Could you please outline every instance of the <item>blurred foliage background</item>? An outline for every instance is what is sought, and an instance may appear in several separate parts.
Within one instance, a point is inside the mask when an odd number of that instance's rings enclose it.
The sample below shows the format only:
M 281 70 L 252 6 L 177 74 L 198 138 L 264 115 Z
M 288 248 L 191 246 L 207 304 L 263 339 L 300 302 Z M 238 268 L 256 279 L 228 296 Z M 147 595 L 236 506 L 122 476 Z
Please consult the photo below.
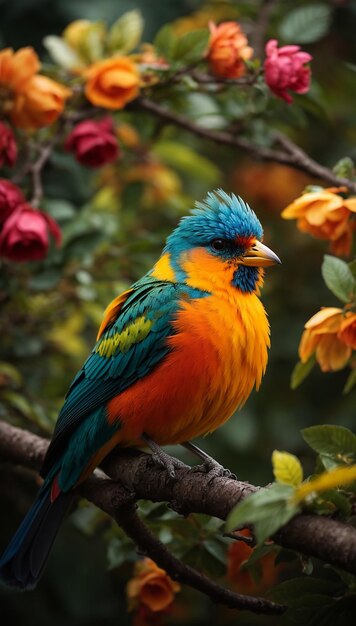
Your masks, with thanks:
M 355 422 L 355 401 L 353 395 L 342 395 L 346 372 L 322 374 L 317 367 L 296 391 L 290 389 L 290 376 L 297 357 L 297 349 L 304 322 L 322 306 L 339 306 L 321 279 L 320 265 L 328 246 L 298 232 L 294 223 L 282 221 L 279 212 L 313 181 L 304 174 L 277 164 L 255 163 L 231 148 L 217 146 L 176 128 L 159 129 L 156 123 L 144 115 L 135 115 L 135 126 L 122 129 L 121 145 L 126 159 L 95 173 L 81 166 L 69 156 L 55 155 L 45 176 L 45 209 L 59 222 L 64 234 L 63 248 L 53 251 L 44 263 L 14 268 L 0 282 L 2 352 L 0 417 L 10 418 L 14 424 L 35 428 L 41 434 L 50 435 L 68 385 L 91 348 L 106 303 L 152 266 L 168 233 L 194 203 L 217 185 L 241 195 L 256 211 L 265 229 L 265 241 L 283 260 L 283 266 L 268 271 L 262 297 L 270 319 L 272 338 L 269 366 L 259 394 L 254 393 L 242 411 L 217 432 L 198 444 L 243 479 L 262 486 L 272 480 L 270 457 L 274 448 L 297 453 L 308 473 L 312 470 L 312 460 L 299 432 L 301 428 L 318 423 L 338 424 L 352 428 Z M 107 571 L 105 533 L 110 534 L 110 525 L 104 518 L 94 519 L 90 507 L 84 507 L 62 530 L 40 585 L 33 593 L 19 595 L 0 590 L 1 614 L 4 622 L 37 626 L 62 624 L 94 626 L 132 623 L 125 609 L 125 582 L 132 572 L 130 563 Z M 356 2 L 330 1 L 330 24 L 325 35 L 302 47 L 313 55 L 313 85 L 309 96 L 295 97 L 295 107 L 276 100 L 269 112 L 270 123 L 288 132 L 317 160 L 329 166 L 345 155 L 356 157 L 355 143 L 356 113 L 355 52 Z M 133 8 L 141 9 L 145 23 L 144 40 L 149 41 L 164 23 L 180 20 L 176 28 L 189 28 L 189 20 L 195 20 L 202 3 L 196 0 L 135 0 L 75 0 L 1 0 L 0 47 L 32 45 L 44 59 L 43 36 L 61 33 L 70 21 L 83 18 L 111 23 L 122 13 Z M 2 546 L 28 508 L 36 488 L 31 473 L 8 468 L 0 476 Z M 176 624 L 274 624 L 278 619 L 238 615 L 211 605 L 208 601 L 189 590 L 189 604 L 179 604 L 170 622 Z M 260 2 L 211 3 L 208 10 L 218 10 L 225 19 L 235 16 L 249 34 Z M 267 36 L 283 39 L 280 24 L 296 2 L 277 2 Z M 189 103 L 198 118 L 208 125 L 216 112 L 207 98 L 194 94 Z M 190 464 L 191 456 L 177 448 L 170 451 Z M 242 98 L 237 103 L 244 117 L 250 103 Z M 130 114 L 122 113 L 120 119 L 130 125 Z

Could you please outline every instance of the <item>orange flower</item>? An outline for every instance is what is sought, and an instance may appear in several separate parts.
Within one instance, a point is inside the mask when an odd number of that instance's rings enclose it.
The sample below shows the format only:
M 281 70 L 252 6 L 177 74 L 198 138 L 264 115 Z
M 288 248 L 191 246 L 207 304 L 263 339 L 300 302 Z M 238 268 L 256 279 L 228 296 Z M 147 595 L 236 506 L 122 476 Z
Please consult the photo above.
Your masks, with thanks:
M 94 105 L 113 110 L 117 109 L 121 109 L 138 95 L 140 82 L 138 70 L 132 60 L 127 57 L 115 57 L 108 59 L 96 62 L 87 71 L 87 81 L 85 89 L 85 94 L 88 100 Z
M 338 338 L 344 343 L 349 346 L 354 350 L 356 350 L 356 313 L 351 313 L 346 317 L 345 317 L 340 327 L 338 334 Z
M 259 580 L 255 580 L 250 571 L 246 570 L 241 571 L 241 567 L 248 559 L 251 555 L 254 549 L 242 541 L 237 540 L 229 546 L 228 552 L 227 573 L 228 579 L 237 591 L 244 594 L 254 595 L 262 592 L 268 589 L 276 582 L 280 568 L 274 565 L 276 555 L 272 553 L 267 554 L 261 558 L 259 562 L 260 570 L 260 575 Z M 244 529 L 238 532 L 247 537 L 251 536 L 249 529 Z
M 302 362 L 306 362 L 310 357 L 314 353 L 322 371 L 336 371 L 342 369 L 347 364 L 352 352 L 352 348 L 356 348 L 356 314 L 350 312 L 344 313 L 341 308 L 329 307 L 325 307 L 313 316 L 305 325 L 305 330 L 302 336 L 299 347 L 299 355 Z
M 253 53 L 253 49 L 248 46 L 248 42 L 238 23 L 231 21 L 221 23 L 217 26 L 214 22 L 210 22 L 209 25 L 211 34 L 209 43 L 208 58 L 211 71 L 216 77 L 233 79 L 242 76 L 245 72 L 245 66 L 244 61 L 250 59 Z
M 136 564 L 134 577 L 128 582 L 126 591 L 129 600 L 130 608 L 134 608 L 138 606 L 143 605 L 152 612 L 156 613 L 165 610 L 172 604 L 175 594 L 180 591 L 180 585 L 172 580 L 165 571 L 157 566 L 155 562 L 148 558 L 145 558 Z
M 15 52 L 9 48 L 0 52 L 0 112 L 9 116 L 14 125 L 26 129 L 39 128 L 53 123 L 63 111 L 65 100 L 71 95 L 71 91 L 58 83 L 44 76 L 37 74 L 40 67 L 39 59 L 33 49 L 28 47 Z
M 303 232 L 307 232 L 317 238 L 330 240 L 331 244 L 331 250 L 334 254 L 341 255 L 349 255 L 352 242 L 352 235 L 355 228 L 355 221 L 352 220 L 352 213 L 356 213 L 356 198 L 343 199 L 337 192 L 347 191 L 345 188 L 328 188 L 324 190 L 306 193 L 301 196 L 285 208 L 281 216 L 286 219 L 297 219 L 298 228 Z
M 234 188 L 243 198 L 245 193 L 249 198 L 253 205 L 259 205 L 265 209 L 278 213 L 302 191 L 309 182 L 309 178 L 301 172 L 293 168 L 276 163 L 253 163 L 249 161 L 245 161 L 238 166 L 233 172 L 232 177 L 232 183 Z

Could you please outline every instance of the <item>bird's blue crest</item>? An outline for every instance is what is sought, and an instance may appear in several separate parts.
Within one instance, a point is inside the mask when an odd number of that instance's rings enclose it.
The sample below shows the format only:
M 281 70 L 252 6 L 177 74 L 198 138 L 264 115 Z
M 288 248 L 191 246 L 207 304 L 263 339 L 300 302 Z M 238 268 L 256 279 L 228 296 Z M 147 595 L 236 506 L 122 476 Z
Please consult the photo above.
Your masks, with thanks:
M 168 238 L 165 251 L 178 253 L 191 247 L 208 244 L 211 240 L 219 238 L 224 239 L 234 239 L 238 236 L 243 237 L 255 237 L 260 240 L 263 235 L 263 230 L 260 222 L 251 208 L 242 199 L 233 194 L 229 195 L 221 189 L 208 193 L 203 202 L 197 202 L 190 215 L 182 218 L 178 226 Z

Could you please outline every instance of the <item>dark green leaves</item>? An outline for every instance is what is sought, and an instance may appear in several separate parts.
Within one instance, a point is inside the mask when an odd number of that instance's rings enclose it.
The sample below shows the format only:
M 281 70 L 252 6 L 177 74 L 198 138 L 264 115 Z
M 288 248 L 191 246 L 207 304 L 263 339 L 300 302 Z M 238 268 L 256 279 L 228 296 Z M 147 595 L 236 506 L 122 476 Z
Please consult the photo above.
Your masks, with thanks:
M 195 63 L 202 59 L 207 48 L 209 37 L 209 33 L 208 29 L 201 29 L 187 33 L 181 37 L 176 36 L 171 26 L 166 25 L 157 33 L 154 44 L 158 52 L 164 56 L 167 60 L 183 62 L 188 64 Z
M 200 60 L 203 56 L 207 48 L 209 37 L 209 33 L 208 29 L 201 29 L 196 31 L 190 32 L 178 39 L 174 51 L 173 58 L 176 60 L 184 60 L 185 63 L 194 63 Z
M 279 34 L 282 39 L 291 44 L 304 44 L 313 43 L 325 36 L 328 32 L 330 24 L 331 12 L 331 7 L 325 4 L 319 3 L 315 3 L 307 6 L 299 7 L 287 13 L 279 28 Z
M 290 486 L 277 483 L 273 483 L 271 487 L 262 489 L 247 498 L 232 510 L 227 519 L 227 529 L 231 530 L 244 527 L 246 525 L 253 524 L 256 538 L 259 544 L 273 535 L 278 529 L 289 521 L 299 510 L 298 506 L 292 502 L 292 496 L 295 490 Z
M 356 435 L 346 428 L 341 426 L 331 425 L 321 425 L 319 426 L 313 426 L 302 430 L 302 436 L 311 448 L 320 454 L 330 456 L 339 461 L 347 459 L 351 462 L 356 462 Z
M 296 365 L 292 373 L 291 382 L 291 388 L 296 389 L 310 373 L 316 361 L 315 356 L 316 355 L 312 355 L 308 360 L 308 361 L 304 363 L 300 361 Z
M 322 275 L 327 286 L 338 299 L 345 303 L 351 302 L 356 295 L 356 281 L 350 268 L 345 262 L 340 259 L 329 255 L 325 255 L 322 267 Z

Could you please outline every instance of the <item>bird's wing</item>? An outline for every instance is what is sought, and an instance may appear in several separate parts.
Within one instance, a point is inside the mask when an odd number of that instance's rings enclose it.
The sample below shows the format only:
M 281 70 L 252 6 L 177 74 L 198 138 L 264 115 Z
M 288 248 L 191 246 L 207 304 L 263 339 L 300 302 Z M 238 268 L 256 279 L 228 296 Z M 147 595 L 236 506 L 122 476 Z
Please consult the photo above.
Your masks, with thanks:
M 73 432 L 83 420 L 131 385 L 151 371 L 169 351 L 165 339 L 174 333 L 171 323 L 179 306 L 180 290 L 179 285 L 154 279 L 148 276 L 140 280 L 129 290 L 117 298 L 108 308 L 95 345 L 92 352 L 73 381 L 59 416 L 41 472 L 44 477 L 61 456 Z

